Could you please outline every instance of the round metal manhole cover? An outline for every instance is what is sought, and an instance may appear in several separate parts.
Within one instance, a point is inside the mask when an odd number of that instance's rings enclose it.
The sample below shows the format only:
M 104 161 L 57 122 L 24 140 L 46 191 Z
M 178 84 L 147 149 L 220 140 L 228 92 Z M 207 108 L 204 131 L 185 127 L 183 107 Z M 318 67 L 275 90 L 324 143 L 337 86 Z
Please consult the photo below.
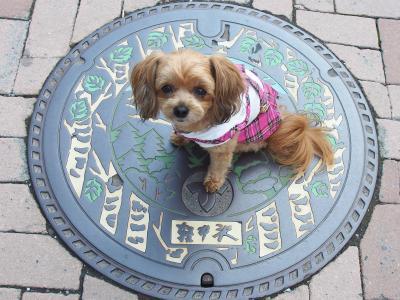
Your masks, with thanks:
M 341 62 L 323 45 L 303 30 L 271 15 L 230 4 L 181 3 L 160 6 L 134 13 L 104 26 L 77 45 L 57 66 L 44 85 L 37 102 L 31 123 L 29 139 L 29 167 L 37 197 L 47 217 L 63 240 L 87 263 L 108 277 L 133 290 L 161 298 L 200 299 L 253 298 L 271 294 L 297 283 L 314 273 L 334 257 L 354 233 L 366 211 L 373 193 L 377 175 L 378 159 L 376 132 L 368 106 L 357 84 Z M 142 122 L 130 102 L 132 95 L 128 80 L 130 68 L 154 50 L 172 51 L 183 47 L 192 48 L 206 54 L 221 53 L 255 72 L 280 93 L 279 101 L 291 111 L 308 111 L 319 115 L 324 126 L 331 128 L 329 138 L 335 153 L 335 165 L 319 170 L 321 163 L 316 157 L 305 174 L 294 178 L 290 169 L 278 166 L 264 153 L 235 155 L 233 167 L 223 188 L 216 194 L 206 194 L 200 184 L 208 163 L 208 154 L 192 143 L 181 149 L 173 147 L 169 141 L 171 125 L 163 118 Z

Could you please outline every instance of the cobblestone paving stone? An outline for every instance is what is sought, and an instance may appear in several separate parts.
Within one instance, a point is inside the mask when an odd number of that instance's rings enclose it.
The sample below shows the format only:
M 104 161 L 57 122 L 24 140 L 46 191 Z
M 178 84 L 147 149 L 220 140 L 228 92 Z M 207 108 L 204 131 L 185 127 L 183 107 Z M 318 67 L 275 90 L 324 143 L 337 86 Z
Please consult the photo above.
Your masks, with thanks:
M 336 11 L 340 13 L 347 14 L 362 15 L 373 16 L 386 17 L 399 18 L 400 14 L 400 8 L 398 0 L 383 0 L 379 1 L 373 0 L 335 0 L 336 6 Z
M 129 292 L 128 292 L 105 281 L 88 275 L 86 275 L 84 279 L 83 288 L 83 295 L 82 300 L 89 300 L 94 299 L 98 300 L 121 299 L 121 300 L 126 299 L 136 300 L 139 298 L 133 295 Z
M 2 17 L 20 19 L 28 19 L 30 15 L 30 11 L 33 3 L 33 0 L 19 0 L 7 1 L 4 0 L 0 1 L 1 8 L 0 13 L 0 18 Z
M 21 295 L 21 291 L 19 289 L 9 288 L 0 288 L 0 300 L 19 300 Z
M 392 120 L 382 119 L 377 119 L 378 127 L 378 136 L 380 143 L 381 155 L 386 158 L 390 158 L 400 160 L 400 122 Z
M 23 294 L 22 300 L 79 300 L 79 294 L 67 295 L 51 293 L 45 293 L 31 292 L 27 292 Z
M 400 20 L 395 20 L 379 19 L 378 22 L 381 41 L 382 45 L 383 55 L 383 59 L 385 64 L 386 82 L 392 84 L 400 84 L 400 50 L 399 46 L 400 40 Z
M 0 138 L 0 152 L 2 156 L 2 160 L 0 162 L 0 182 L 16 182 L 25 181 L 29 179 L 27 167 L 26 156 L 26 149 L 25 140 L 18 138 Z
M 20 95 L 33 95 L 38 94 L 45 80 L 60 58 L 37 58 L 23 57 L 20 62 L 18 72 L 13 90 L 14 93 Z
M 386 86 L 380 83 L 373 82 L 369 81 L 359 81 L 364 91 L 369 102 L 379 118 L 391 118 L 391 105 L 388 90 Z
M 153 6 L 155 5 L 159 2 L 156 0 L 125 0 L 124 3 L 124 11 L 127 12 L 131 12 L 138 9 Z
M 310 300 L 330 299 L 335 299 L 358 300 L 362 299 L 362 293 L 360 273 L 359 255 L 357 247 L 349 247 L 337 258 L 311 279 L 310 286 L 310 293 L 311 295 Z
M 69 49 L 69 44 L 77 10 L 78 0 L 59 0 L 55 1 L 51 0 L 37 0 L 35 5 L 24 55 L 31 57 L 62 57 Z
M 296 8 L 312 10 L 313 11 L 330 12 L 334 12 L 334 5 L 333 0 L 296 0 Z
M 120 16 L 121 11 L 122 7 L 122 0 L 81 0 L 71 42 L 76 43 L 103 25 L 107 23 Z
M 77 290 L 79 287 L 79 281 L 82 264 L 78 259 L 73 257 L 62 247 L 58 241 L 47 235 L 14 233 L 0 233 L 0 264 L 2 267 L 0 274 L 0 285 L 14 285 L 43 288 L 72 289 Z
M 0 214 L 0 231 L 13 231 L 22 232 L 39 233 L 46 232 L 46 222 L 39 209 L 38 205 L 30 191 L 28 186 L 24 184 L 0 184 L 0 196 L 1 194 L 0 203 L 1 207 Z
M 345 64 L 357 79 L 373 81 L 378 82 L 385 83 L 385 79 L 382 60 L 381 52 L 377 50 L 363 49 L 358 48 L 353 46 L 347 46 L 335 44 L 328 44 L 328 47 L 337 55 L 340 60 L 344 61 Z
M 400 299 L 400 291 L 399 287 L 400 277 L 400 227 L 396 226 L 400 213 L 400 206 L 388 204 L 386 205 L 379 205 L 375 207 L 370 224 L 364 237 L 361 242 L 361 261 L 363 276 L 365 299 L 369 300 L 376 299 Z
M 393 119 L 400 120 L 400 86 L 394 85 L 389 85 L 388 88 L 391 105 L 392 111 L 392 115 Z
M 28 22 L 24 21 L 0 19 L 0 35 L 1 39 L 0 50 L 0 93 L 10 93 L 16 76 L 17 75 L 18 65 L 23 49 L 24 42 L 26 34 L 28 27 Z
M 308 286 L 307 285 L 303 285 L 289 291 L 285 291 L 285 292 L 277 296 L 274 300 L 308 300 L 310 299 L 310 295 Z
M 16 97 L 10 97 L 0 96 L 0 103 L 1 107 L 0 112 L 0 136 L 5 137 L 25 137 L 27 134 L 27 132 L 25 120 L 31 116 L 35 99 L 30 98 Z
M 46 223 L 29 189 L 25 147 L 26 129 L 25 120 L 30 116 L 33 104 L 43 82 L 57 60 L 68 52 L 71 46 L 99 27 L 124 13 L 157 4 L 158 0 L 0 0 L 0 151 L 1 155 L 0 168 L 0 300 L 52 300 L 151 299 L 130 292 L 92 275 L 94 271 L 87 272 L 80 261 L 74 257 L 55 239 L 47 235 Z M 396 0 L 267 0 L 240 0 L 236 2 L 285 16 L 311 32 L 327 44 L 359 80 L 377 116 L 381 153 L 384 158 L 379 199 L 360 246 L 350 246 L 319 273 L 298 287 L 278 295 L 276 300 L 334 299 L 400 299 L 398 284 L 400 280 L 400 232 L 397 223 L 400 213 L 400 74 L 400 2 Z
M 367 47 L 378 48 L 378 43 L 376 25 L 374 19 L 368 18 L 349 16 L 340 15 L 328 13 L 313 12 L 300 10 L 297 10 L 296 17 L 297 24 L 309 31 L 321 39 L 327 42 L 337 43 Z M 352 30 L 348 30 L 351 26 Z
M 400 162 L 393 160 L 384 160 L 383 165 L 382 178 L 382 182 L 385 182 L 385 184 L 381 186 L 379 198 L 381 202 L 390 203 L 400 203 Z
M 286 16 L 288 19 L 292 20 L 293 7 L 293 3 L 292 0 L 267 0 L 269 1 L 261 0 L 254 0 L 253 3 L 253 7 L 260 10 L 265 10 L 270 12 L 274 14 Z

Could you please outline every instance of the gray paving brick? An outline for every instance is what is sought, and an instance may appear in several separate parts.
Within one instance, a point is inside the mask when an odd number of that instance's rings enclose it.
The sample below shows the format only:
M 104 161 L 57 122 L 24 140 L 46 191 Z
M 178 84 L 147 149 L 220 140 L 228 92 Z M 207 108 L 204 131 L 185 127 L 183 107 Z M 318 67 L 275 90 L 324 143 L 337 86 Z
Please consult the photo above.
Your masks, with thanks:
M 124 3 L 124 11 L 129 12 L 143 8 L 148 7 L 150 7 L 155 5 L 159 2 L 156 0 L 125 0 Z
M 400 227 L 397 225 L 400 214 L 400 205 L 386 204 L 388 205 L 377 205 L 374 210 L 366 232 L 361 242 L 361 259 L 365 298 L 366 300 L 379 299 L 400 299 L 400 291 L 399 287 L 400 277 Z
M 378 136 L 380 143 L 380 153 L 384 158 L 395 159 L 400 159 L 400 122 L 398 121 L 383 119 L 377 119 L 378 127 Z
M 234 2 L 240 4 L 246 4 L 250 3 L 251 0 L 237 0 L 233 1 Z M 231 0 L 222 0 L 222 2 L 232 2 Z
M 391 104 L 392 110 L 392 118 L 398 120 L 400 120 L 400 86 L 394 85 L 389 85 L 388 88 Z
M 0 272 L 0 285 L 15 285 L 22 286 L 67 289 L 79 289 L 79 279 L 82 265 L 80 261 L 73 257 L 60 245 L 58 241 L 46 235 L 34 234 L 10 233 L 0 233 L 0 264 L 2 267 L 2 272 Z
M 373 82 L 367 81 L 360 81 L 361 85 L 363 88 L 367 98 L 370 103 L 377 114 L 378 117 L 383 118 L 391 118 L 391 106 L 388 92 L 387 87 L 380 83 Z
M 27 134 L 27 130 L 25 120 L 31 116 L 33 109 L 33 105 L 36 100 L 31 98 L 13 97 L 8 97 L 0 96 L 0 103 L 1 107 L 0 112 L 0 136 L 5 137 L 25 137 Z
M 400 17 L 400 6 L 398 0 L 379 0 L 381 1 L 373 0 L 364 0 L 360 1 L 358 0 L 354 1 L 350 0 L 336 0 L 336 8 L 337 12 L 345 14 L 367 15 L 369 16 L 392 17 Z
M 228 0 L 219 0 L 214 2 L 228 2 L 236 4 L 248 4 L 252 1 L 250 0 L 234 0 L 236 1 Z M 191 0 L 187 1 L 183 1 L 169 0 L 159 0 L 158 3 L 166 4 L 170 3 L 183 2 L 188 2 Z M 138 2 L 144 1 L 148 1 L 146 0 L 138 0 Z M 210 1 L 208 2 L 212 2 L 214 1 Z M 127 0 L 129 1 L 131 0 Z
M 34 95 L 38 94 L 45 80 L 60 58 L 37 58 L 23 57 L 20 62 L 18 71 L 13 90 L 15 95 Z
M 79 300 L 79 294 L 73 294 L 67 295 L 51 293 L 45 293 L 31 292 L 27 292 L 23 294 L 22 300 Z
M 71 42 L 76 43 L 103 25 L 107 23 L 120 16 L 122 4 L 122 0 L 81 0 L 77 18 L 75 24 L 72 38 Z
M 316 275 L 311 279 L 310 286 L 310 300 L 330 299 L 363 300 L 360 274 L 360 268 L 358 251 L 358 247 L 351 246 L 325 267 Z
M 382 59 L 380 51 L 374 50 L 365 49 L 361 49 L 351 46 L 346 46 L 334 44 L 328 44 L 328 46 L 346 65 L 355 76 L 359 79 L 363 80 L 374 81 L 384 83 L 385 79 L 383 69 Z
M 0 35 L 1 39 L 0 48 L 0 93 L 10 93 L 17 73 L 18 66 L 19 60 L 23 50 L 24 42 L 26 35 L 28 26 L 28 22 L 24 21 L 14 20 L 4 20 L 0 19 Z
M 87 275 L 85 275 L 84 279 L 82 299 L 85 300 L 90 300 L 94 299 L 99 300 L 107 300 L 111 299 L 116 300 L 138 300 L 138 297 L 134 293 L 128 292 L 120 288 L 100 279 Z
M 248 4 L 252 1 L 250 0 L 237 0 L 233 1 L 229 0 L 222 0 L 218 2 L 233 2 L 237 4 Z M 169 1 L 164 1 L 167 2 L 173 2 L 176 0 L 171 0 Z
M 26 155 L 26 146 L 24 140 L 19 138 L 0 138 L 0 153 L 2 154 L 2 158 L 0 161 L 0 181 L 14 182 L 17 181 L 24 181 L 29 179 L 27 168 Z
M 1 9 L 0 13 L 0 17 L 15 18 L 24 19 L 28 19 L 30 14 L 30 10 L 33 2 L 33 0 L 16 0 L 10 1 L 2 0 L 0 3 Z
M 400 163 L 396 161 L 392 160 L 384 160 L 383 165 L 383 170 L 382 174 L 380 191 L 379 198 L 381 202 L 390 203 L 400 203 Z
M 61 57 L 65 55 L 69 49 L 69 44 L 73 28 L 78 2 L 78 0 L 37 0 L 34 9 L 27 42 L 24 55 L 32 57 Z
M 21 290 L 12 288 L 0 288 L 0 300 L 19 300 L 21 295 Z
M 400 84 L 400 50 L 399 46 L 400 42 L 400 20 L 395 20 L 379 19 L 378 23 L 382 48 L 383 52 L 383 58 L 385 66 L 386 82 L 390 84 Z
M 279 15 L 283 15 L 287 17 L 288 19 L 292 20 L 293 4 L 292 0 L 267 0 L 269 1 L 261 0 L 254 0 L 252 4 L 254 8 L 261 10 L 266 10 L 274 14 Z
M 309 290 L 307 285 L 302 285 L 292 290 L 280 294 L 275 298 L 272 299 L 276 300 L 309 300 L 310 295 L 309 294 Z
M 314 11 L 329 12 L 334 12 L 334 7 L 333 0 L 296 0 L 296 7 L 310 10 Z
M 46 232 L 46 222 L 40 211 L 40 210 L 32 194 L 31 194 L 28 186 L 24 184 L 0 184 L 0 202 L 1 206 L 0 215 L 0 231 L 7 231 L 28 232 L 35 233 Z
M 321 39 L 328 42 L 337 43 L 360 46 L 378 48 L 379 46 L 375 20 L 371 18 L 366 18 L 350 16 L 346 16 L 327 13 L 313 12 L 301 10 L 296 10 L 296 18 L 297 24 L 314 34 Z

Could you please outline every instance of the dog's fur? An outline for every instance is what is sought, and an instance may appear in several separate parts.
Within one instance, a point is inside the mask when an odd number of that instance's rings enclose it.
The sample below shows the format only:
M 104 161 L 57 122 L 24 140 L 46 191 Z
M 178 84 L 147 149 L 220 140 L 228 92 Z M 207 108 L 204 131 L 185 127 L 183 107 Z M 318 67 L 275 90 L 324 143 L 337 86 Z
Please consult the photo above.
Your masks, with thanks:
M 150 55 L 144 60 L 135 66 L 131 75 L 131 82 L 135 103 L 142 119 L 156 118 L 160 111 L 171 121 L 176 130 L 184 132 L 191 132 L 200 131 L 227 120 L 240 108 L 240 96 L 245 90 L 245 84 L 236 66 L 223 56 L 215 55 L 208 57 L 190 50 L 182 50 L 168 54 L 157 52 Z M 206 149 L 210 155 L 210 163 L 207 174 L 204 180 L 204 186 L 208 192 L 215 192 L 223 185 L 227 173 L 230 167 L 234 152 L 240 152 L 257 151 L 263 149 L 269 152 L 278 163 L 291 166 L 298 172 L 304 172 L 315 154 L 321 157 L 324 163 L 333 164 L 333 154 L 323 128 L 309 126 L 310 121 L 305 114 L 282 113 L 282 120 L 278 130 L 264 142 L 241 144 L 237 143 L 237 136 L 224 144 Z M 177 118 L 174 114 L 174 108 L 182 104 L 190 110 L 186 118 Z M 189 142 L 182 136 L 173 134 L 171 138 L 172 143 L 179 146 Z M 172 88 L 172 92 L 164 93 L 163 88 L 167 85 Z M 205 90 L 205 95 L 199 95 L 198 88 Z

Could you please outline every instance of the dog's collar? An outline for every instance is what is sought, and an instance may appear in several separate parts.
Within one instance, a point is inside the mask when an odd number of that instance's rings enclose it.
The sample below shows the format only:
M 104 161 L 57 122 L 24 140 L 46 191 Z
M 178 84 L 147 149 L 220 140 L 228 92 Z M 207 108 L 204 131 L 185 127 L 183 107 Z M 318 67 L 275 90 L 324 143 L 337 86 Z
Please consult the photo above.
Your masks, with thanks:
M 175 131 L 179 134 L 191 140 L 195 140 L 199 145 L 206 148 L 216 146 L 214 143 L 203 143 L 199 141 L 213 141 L 223 136 L 238 125 L 243 124 L 246 126 L 256 119 L 260 112 L 260 98 L 257 90 L 249 83 L 245 93 L 240 96 L 241 103 L 239 111 L 232 115 L 230 119 L 222 124 L 218 124 L 204 130 L 195 132 L 187 132 Z M 256 84 L 261 88 L 263 83 L 260 80 L 255 74 L 248 70 L 245 70 L 246 75 Z M 227 140 L 223 142 L 229 141 Z

